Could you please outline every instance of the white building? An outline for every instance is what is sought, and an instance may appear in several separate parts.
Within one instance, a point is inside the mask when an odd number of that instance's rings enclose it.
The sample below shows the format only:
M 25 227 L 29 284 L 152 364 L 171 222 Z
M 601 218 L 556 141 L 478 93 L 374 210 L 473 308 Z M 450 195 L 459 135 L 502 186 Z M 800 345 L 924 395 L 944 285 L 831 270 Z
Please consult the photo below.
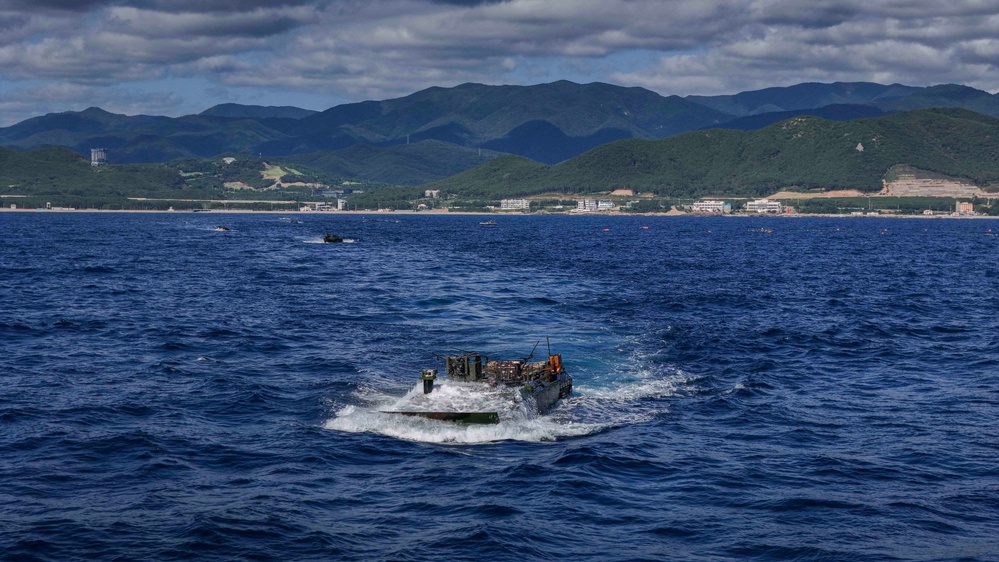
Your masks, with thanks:
M 782 204 L 778 201 L 772 201 L 768 199 L 762 199 L 760 200 L 751 201 L 746 203 L 746 209 L 748 212 L 767 213 L 776 213 L 778 214 L 782 212 Z
M 91 148 L 91 165 L 95 167 L 107 164 L 107 156 L 108 148 Z
M 440 190 L 425 190 L 424 198 L 436 199 L 439 198 L 440 194 Z
M 613 201 L 607 201 L 601 200 L 597 202 L 597 211 L 606 211 L 616 209 L 615 205 Z
M 502 199 L 501 202 L 501 210 L 526 210 L 530 208 L 530 202 L 526 199 Z
M 693 204 L 693 208 L 695 212 L 710 213 L 723 213 L 725 209 L 725 205 L 724 201 L 716 200 L 704 200 L 702 201 L 698 201 Z
M 589 212 L 597 210 L 597 201 L 593 199 L 582 199 L 577 201 L 576 211 L 583 212 Z

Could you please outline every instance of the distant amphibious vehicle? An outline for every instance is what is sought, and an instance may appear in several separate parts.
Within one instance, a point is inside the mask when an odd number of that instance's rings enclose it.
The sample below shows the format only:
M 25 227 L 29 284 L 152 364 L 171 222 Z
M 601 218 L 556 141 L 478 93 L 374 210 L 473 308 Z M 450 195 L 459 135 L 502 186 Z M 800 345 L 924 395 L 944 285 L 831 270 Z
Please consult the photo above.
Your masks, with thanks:
M 544 413 L 560 399 L 571 395 L 573 380 L 563 367 L 561 354 L 551 354 L 549 349 L 548 361 L 530 362 L 531 354 L 527 359 L 517 360 L 489 361 L 488 357 L 475 353 L 450 356 L 444 358 L 448 378 L 459 383 L 479 383 L 489 388 L 509 389 L 514 393 L 518 391 L 524 402 L 538 413 Z M 475 424 L 499 423 L 499 413 L 492 411 L 434 411 L 402 410 L 388 413 L 422 417 L 436 420 Z M 423 394 L 433 393 L 438 370 L 426 369 L 422 372 Z

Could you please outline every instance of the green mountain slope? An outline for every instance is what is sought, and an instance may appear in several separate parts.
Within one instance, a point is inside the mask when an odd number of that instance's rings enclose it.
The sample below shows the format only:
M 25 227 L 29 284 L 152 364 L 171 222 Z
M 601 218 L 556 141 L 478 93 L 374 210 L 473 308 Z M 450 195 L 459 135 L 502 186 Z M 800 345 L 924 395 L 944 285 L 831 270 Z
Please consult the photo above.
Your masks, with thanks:
M 994 95 L 987 92 L 964 86 L 952 84 L 944 84 L 925 88 L 908 96 L 887 100 L 881 100 L 876 103 L 877 107 L 890 111 L 914 110 L 928 108 L 943 108 L 952 107 L 965 109 L 999 118 L 999 95 Z
M 288 154 L 343 148 L 356 143 L 387 145 L 422 140 L 436 140 L 467 147 L 479 147 L 528 156 L 549 163 L 558 162 L 611 140 L 633 137 L 658 138 L 715 124 L 733 117 L 676 96 L 664 97 L 643 88 L 627 88 L 601 83 L 585 84 L 561 81 L 533 86 L 491 86 L 480 84 L 466 84 L 451 88 L 434 87 L 397 99 L 338 106 L 300 120 L 307 133 L 266 145 L 265 153 Z
M 935 109 L 901 113 L 879 118 L 837 122 L 811 117 L 797 117 L 757 131 L 713 130 L 688 133 L 660 140 L 627 140 L 608 144 L 554 167 L 532 166 L 520 160 L 500 159 L 428 186 L 464 195 L 496 197 L 545 193 L 590 193 L 625 188 L 667 196 L 693 197 L 714 194 L 761 196 L 783 189 L 855 189 L 877 191 L 886 172 L 898 163 L 987 186 L 999 185 L 999 120 L 961 109 Z
M 500 155 L 500 153 L 487 150 L 477 150 L 435 140 L 427 140 L 408 144 L 383 147 L 360 144 L 336 151 L 324 151 L 285 157 L 285 161 L 323 171 L 332 176 L 397 185 L 415 185 L 437 180 L 476 166 Z
M 919 92 L 922 88 L 894 84 L 889 86 L 874 83 L 858 82 L 839 82 L 830 84 L 818 83 L 806 83 L 785 87 L 776 87 L 744 92 L 732 95 L 706 96 L 686 96 L 687 100 L 702 104 L 713 109 L 741 117 L 772 112 L 783 112 L 817 108 L 829 105 L 856 104 L 875 104 L 909 96 Z
M 804 115 L 752 132 L 712 129 L 655 140 L 630 139 L 607 144 L 556 166 L 548 166 L 529 159 L 464 150 L 461 156 L 471 165 L 474 160 L 486 162 L 472 169 L 424 186 L 399 188 L 381 195 L 395 201 L 415 197 L 425 189 L 442 189 L 448 194 L 481 200 L 546 193 L 577 194 L 605 192 L 619 187 L 674 197 L 722 195 L 762 196 L 784 189 L 858 189 L 870 192 L 880 190 L 885 174 L 898 164 L 940 176 L 970 181 L 989 190 L 999 191 L 999 119 L 960 109 L 929 109 L 851 121 L 830 121 Z M 210 199 L 292 199 L 310 195 L 312 186 L 278 186 L 277 176 L 263 177 L 263 171 L 276 168 L 273 161 L 244 156 L 226 164 L 221 158 L 175 161 L 167 164 L 90 166 L 88 161 L 69 149 L 52 147 L 25 153 L 0 148 L 0 194 L 36 197 L 115 198 L 136 197 Z M 440 167 L 449 160 L 434 154 L 456 152 L 455 146 L 432 140 L 409 145 L 382 147 L 359 146 L 342 153 L 315 154 L 285 165 L 278 173 L 283 184 L 333 183 L 359 172 L 351 167 L 382 170 L 386 178 L 446 174 Z
M 497 86 L 466 84 L 452 88 L 430 88 L 401 98 L 341 105 L 319 113 L 284 107 L 265 107 L 222 104 L 199 114 L 175 118 L 115 115 L 94 107 L 81 112 L 65 112 L 36 117 L 0 130 L 0 145 L 25 150 L 54 145 L 70 147 L 85 155 L 94 147 L 111 148 L 109 159 L 114 164 L 168 161 L 173 158 L 207 157 L 236 152 L 277 157 L 348 148 L 355 145 L 392 146 L 432 139 L 468 148 L 493 150 L 524 155 L 549 163 L 559 162 L 609 141 L 625 138 L 659 138 L 720 123 L 733 117 L 676 96 L 665 97 L 648 90 L 599 83 L 583 84 L 562 81 L 530 86 Z M 459 170 L 462 157 L 456 153 L 457 158 L 444 167 Z M 405 177 L 405 184 L 426 181 L 426 176 Z
M 384 118 L 370 121 L 368 128 L 384 135 L 408 134 L 453 123 L 465 128 L 479 140 L 500 138 L 519 126 L 538 120 L 549 122 L 569 137 L 586 137 L 606 129 L 624 130 L 640 138 L 659 138 L 690 129 L 695 124 L 702 126 L 732 117 L 675 96 L 665 97 L 642 88 L 628 88 L 603 83 L 577 84 L 566 80 L 552 83 L 530 86 L 490 86 L 479 84 L 466 84 L 453 88 L 433 88 L 396 100 L 383 102 L 386 109 Z M 392 115 L 408 116 L 404 127 Z
M 248 119 L 302 119 L 318 112 L 291 106 L 272 106 L 244 105 L 232 103 L 224 103 L 212 107 L 199 114 L 203 116 Z
M 71 148 L 84 155 L 88 155 L 91 148 L 100 147 L 110 149 L 110 161 L 117 164 L 163 162 L 177 158 L 208 157 L 229 152 L 254 153 L 260 144 L 289 136 L 268 125 L 275 120 L 234 119 L 193 115 L 176 118 L 116 115 L 94 107 L 81 112 L 57 113 L 31 119 L 8 128 L 0 129 L 0 143 L 25 150 L 51 146 L 62 146 Z
M 129 198 L 181 200 L 290 200 L 310 196 L 315 185 L 339 184 L 339 180 L 320 171 L 301 166 L 292 167 L 250 156 L 231 158 L 177 160 L 161 164 L 108 165 L 95 167 L 74 151 L 60 147 L 50 147 L 23 153 L 0 147 L 0 195 L 4 195 L 4 203 L 36 205 L 49 201 L 56 205 L 104 208 L 150 208 L 149 204 L 129 203 Z M 169 207 L 169 201 L 152 207 Z M 188 202 L 177 207 L 198 205 Z
M 0 194 L 13 194 L 33 196 L 112 197 L 143 196 L 147 197 L 174 196 L 186 186 L 181 175 L 176 171 L 163 166 L 105 166 L 96 168 L 74 151 L 60 147 L 52 147 L 25 153 L 21 153 L 0 147 Z
M 562 81 L 528 86 L 498 86 L 466 84 L 450 88 L 433 87 L 401 98 L 340 105 L 318 113 L 291 107 L 268 107 L 221 104 L 196 115 L 177 117 L 115 115 L 97 108 L 39 116 L 0 130 L 0 145 L 24 151 L 47 146 L 67 146 L 85 156 L 95 147 L 108 148 L 111 164 L 166 162 L 178 158 L 208 158 L 233 153 L 261 155 L 272 159 L 306 154 L 328 170 L 351 175 L 354 179 L 411 185 L 436 180 L 479 163 L 477 149 L 519 155 L 547 164 L 558 164 L 607 143 L 628 138 L 655 139 L 716 126 L 753 130 L 791 116 L 788 112 L 815 114 L 840 120 L 931 107 L 959 107 L 999 117 L 999 96 L 962 86 L 946 85 L 923 88 L 865 83 L 805 84 L 740 93 L 732 96 L 663 96 L 648 90 L 600 83 L 584 84 Z M 412 150 L 399 147 L 435 140 L 461 149 L 429 151 L 426 162 L 413 157 Z M 312 153 L 335 151 L 322 157 Z M 468 158 L 470 148 L 477 157 Z

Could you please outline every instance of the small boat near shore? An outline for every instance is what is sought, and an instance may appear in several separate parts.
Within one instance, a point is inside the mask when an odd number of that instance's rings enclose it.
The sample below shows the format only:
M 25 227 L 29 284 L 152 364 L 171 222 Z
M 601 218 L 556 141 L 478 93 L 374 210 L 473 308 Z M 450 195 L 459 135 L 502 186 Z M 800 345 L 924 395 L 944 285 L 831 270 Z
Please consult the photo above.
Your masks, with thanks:
M 483 390 L 504 394 L 512 401 L 521 400 L 538 414 L 544 414 L 561 399 L 571 395 L 573 380 L 563 367 L 561 354 L 552 354 L 549 349 L 548 360 L 538 362 L 530 362 L 534 350 L 526 359 L 490 361 L 487 357 L 477 353 L 469 353 L 444 357 L 447 378 L 457 383 L 476 383 L 482 385 Z M 406 407 L 383 413 L 421 417 L 434 420 L 471 424 L 491 424 L 500 423 L 499 411 L 439 411 Z M 421 376 L 424 397 L 433 393 L 438 373 L 437 369 L 424 369 Z M 473 392 L 474 384 L 466 391 Z M 424 399 L 423 403 L 433 402 Z
M 490 220 L 478 222 L 480 226 L 496 226 L 497 222 L 494 220 L 490 219 Z
M 349 244 L 358 242 L 358 238 L 345 238 L 333 233 L 327 233 L 322 237 L 321 242 L 325 244 L 334 244 L 345 243 Z

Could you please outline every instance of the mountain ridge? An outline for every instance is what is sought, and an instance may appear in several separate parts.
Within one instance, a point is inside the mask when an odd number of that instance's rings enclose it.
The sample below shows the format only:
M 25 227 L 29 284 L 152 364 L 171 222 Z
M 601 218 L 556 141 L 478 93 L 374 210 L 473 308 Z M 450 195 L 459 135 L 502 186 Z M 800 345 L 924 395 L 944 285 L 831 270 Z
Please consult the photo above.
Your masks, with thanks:
M 751 197 L 764 196 L 784 189 L 821 190 L 854 189 L 869 192 L 879 191 L 886 174 L 895 166 L 904 165 L 964 181 L 999 192 L 999 119 L 962 109 L 944 108 L 900 112 L 881 117 L 848 121 L 831 121 L 811 116 L 800 116 L 757 130 L 709 129 L 656 140 L 628 139 L 607 144 L 556 166 L 547 166 L 513 157 L 502 158 L 426 186 L 472 197 L 510 197 L 552 193 L 595 193 L 625 188 L 670 197 L 697 197 L 721 193 Z
M 329 152 L 329 158 L 316 157 L 316 161 L 330 163 L 331 171 L 344 169 L 343 157 L 352 147 L 365 146 L 365 162 L 380 162 L 379 167 L 349 166 L 361 181 L 385 177 L 384 168 L 393 169 L 392 184 L 416 184 L 443 178 L 426 176 L 426 170 L 462 172 L 475 161 L 467 157 L 468 150 L 521 155 L 551 166 L 613 141 L 630 138 L 657 139 L 713 127 L 755 130 L 796 115 L 811 114 L 833 119 L 847 120 L 928 107 L 961 107 L 999 117 L 999 96 L 957 84 L 922 87 L 868 83 L 810 83 L 745 92 L 728 96 L 664 96 L 642 88 L 601 83 L 579 84 L 564 80 L 545 84 L 523 86 L 468 83 L 449 88 L 433 87 L 399 98 L 338 105 L 319 112 L 286 106 L 216 105 L 198 114 L 177 117 L 117 115 L 97 108 L 37 116 L 0 130 L 0 145 L 22 151 L 48 146 L 65 146 L 87 156 L 93 147 L 109 148 L 109 161 L 114 164 L 166 162 L 178 158 L 206 158 L 229 154 L 253 154 L 276 158 Z M 427 151 L 436 161 L 420 167 L 392 147 L 428 140 L 450 144 L 454 149 Z M 389 162 L 390 154 L 404 159 L 397 166 Z M 372 151 L 385 151 L 385 156 L 373 157 Z

